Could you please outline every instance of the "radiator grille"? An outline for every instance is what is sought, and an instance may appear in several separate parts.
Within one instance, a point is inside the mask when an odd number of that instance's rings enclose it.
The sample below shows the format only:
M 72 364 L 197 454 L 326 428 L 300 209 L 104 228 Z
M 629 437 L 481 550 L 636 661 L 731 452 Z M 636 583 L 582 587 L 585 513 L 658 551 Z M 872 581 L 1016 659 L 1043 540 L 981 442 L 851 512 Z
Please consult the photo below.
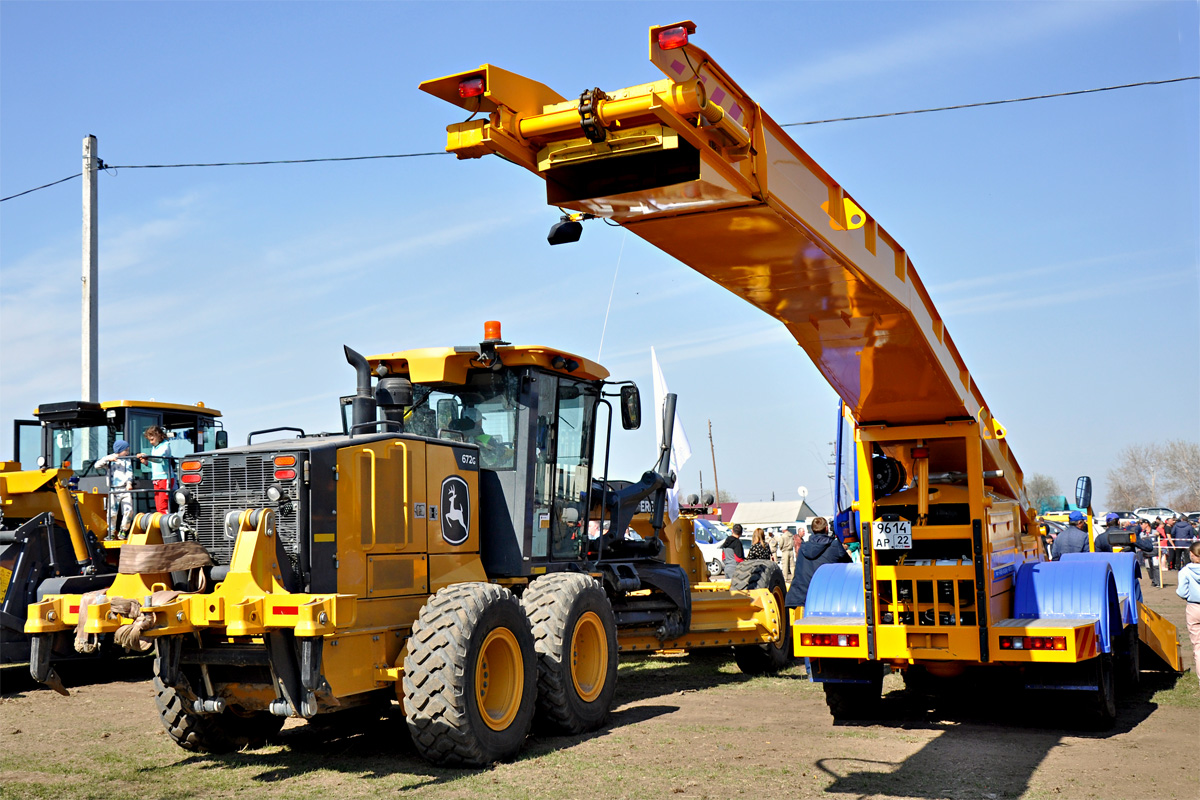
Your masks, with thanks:
M 278 453 L 254 454 L 237 454 L 215 454 L 204 459 L 201 482 L 187 487 L 195 498 L 184 514 L 185 526 L 210 555 L 217 564 L 228 564 L 231 558 L 235 540 L 226 536 L 224 522 L 227 512 L 251 508 L 273 508 L 276 512 L 277 533 L 294 567 L 299 567 L 298 525 L 299 499 L 298 481 L 275 482 L 273 457 Z M 267 488 L 277 482 L 290 502 L 277 504 L 270 501 L 266 494 Z M 297 453 L 297 464 L 302 461 Z

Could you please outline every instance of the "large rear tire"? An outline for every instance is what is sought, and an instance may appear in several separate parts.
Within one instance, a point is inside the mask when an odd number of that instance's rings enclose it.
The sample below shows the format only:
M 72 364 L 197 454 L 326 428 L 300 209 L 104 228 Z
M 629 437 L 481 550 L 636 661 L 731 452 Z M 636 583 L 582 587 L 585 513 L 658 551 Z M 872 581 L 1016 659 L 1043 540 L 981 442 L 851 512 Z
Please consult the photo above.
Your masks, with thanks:
M 605 723 L 616 687 L 618 654 L 615 619 L 610 603 L 601 586 L 589 575 L 559 573 L 538 578 L 523 593 L 522 603 L 531 624 L 537 656 L 538 722 L 553 731 L 574 734 L 597 729 Z
M 417 752 L 435 764 L 480 766 L 516 756 L 525 741 L 534 715 L 536 684 L 536 658 L 530 625 L 516 597 L 508 590 L 490 583 L 464 583 L 441 589 L 427 601 L 413 627 L 404 664 L 403 686 L 407 723 Z
M 774 562 L 766 560 L 749 560 L 738 564 L 731 579 L 731 590 L 769 589 L 775 599 L 783 630 L 779 641 L 763 644 L 734 646 L 735 660 L 743 673 L 753 675 L 773 673 L 786 667 L 791 660 L 792 648 L 791 628 L 784 602 L 787 591 L 782 572 Z
M 157 675 L 153 679 L 155 701 L 161 721 L 167 733 L 177 745 L 188 751 L 219 754 L 262 746 L 279 732 L 285 719 L 266 712 L 256 712 L 240 715 L 229 709 L 219 714 L 201 715 L 189 709 L 185 700 L 172 688 L 166 686 Z

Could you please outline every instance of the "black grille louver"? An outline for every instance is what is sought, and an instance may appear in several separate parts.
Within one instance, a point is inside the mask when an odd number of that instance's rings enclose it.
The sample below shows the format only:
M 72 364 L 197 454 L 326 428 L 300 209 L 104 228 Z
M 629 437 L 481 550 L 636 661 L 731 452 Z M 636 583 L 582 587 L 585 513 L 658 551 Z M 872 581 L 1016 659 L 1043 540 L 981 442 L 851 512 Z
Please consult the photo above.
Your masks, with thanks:
M 228 512 L 250 508 L 273 508 L 276 512 L 276 531 L 295 568 L 299 568 L 299 480 L 277 482 L 274 477 L 274 458 L 278 453 L 259 454 L 216 454 L 203 460 L 201 483 L 188 486 L 194 498 L 184 515 L 185 525 L 218 565 L 230 563 L 235 542 L 225 535 L 225 517 Z M 290 502 L 279 504 L 271 502 L 265 493 L 272 484 L 278 484 Z M 295 454 L 299 465 L 303 459 L 302 454 Z

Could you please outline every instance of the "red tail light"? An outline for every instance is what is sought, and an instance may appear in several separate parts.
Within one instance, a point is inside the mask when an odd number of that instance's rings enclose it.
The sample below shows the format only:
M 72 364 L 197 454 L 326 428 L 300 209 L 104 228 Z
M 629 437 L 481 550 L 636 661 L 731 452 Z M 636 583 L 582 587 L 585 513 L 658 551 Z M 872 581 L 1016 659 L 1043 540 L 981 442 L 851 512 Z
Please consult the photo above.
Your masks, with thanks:
M 859 638 L 857 634 L 801 634 L 801 645 L 807 646 L 857 647 L 859 643 Z
M 1006 650 L 1053 650 L 1066 651 L 1066 638 L 1058 636 L 1050 637 L 1042 637 L 1000 636 L 1000 648 Z
M 296 470 L 292 469 L 277 469 L 274 473 L 275 480 L 281 480 L 279 481 L 292 480 L 296 478 Z
M 181 475 L 180 480 L 182 484 L 196 484 L 200 483 L 202 479 L 202 474 L 193 472 L 191 473 L 185 473 Z
M 657 38 L 658 46 L 662 49 L 666 50 L 671 49 L 677 49 L 685 46 L 688 42 L 688 32 L 686 27 L 681 26 L 665 29 L 658 31 Z
M 476 77 L 465 79 L 459 82 L 458 91 L 461 98 L 467 98 L 481 96 L 485 90 L 485 82 L 483 76 L 476 76 Z
M 924 459 L 929 457 L 929 447 L 915 447 L 910 450 L 910 454 L 913 459 Z

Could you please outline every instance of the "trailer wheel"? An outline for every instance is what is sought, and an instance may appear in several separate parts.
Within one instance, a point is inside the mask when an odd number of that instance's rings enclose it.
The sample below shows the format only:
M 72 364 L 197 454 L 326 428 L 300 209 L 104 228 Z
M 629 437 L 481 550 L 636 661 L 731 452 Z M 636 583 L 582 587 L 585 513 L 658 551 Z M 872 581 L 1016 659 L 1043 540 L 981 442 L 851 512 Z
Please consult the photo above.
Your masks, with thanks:
M 1120 660 L 1120 682 L 1123 687 L 1129 689 L 1136 688 L 1140 681 L 1140 640 L 1138 634 L 1138 629 L 1136 625 L 1130 625 L 1126 633 L 1126 651 Z
M 480 766 L 516 755 L 527 736 L 534 713 L 536 685 L 536 657 L 529 623 L 515 595 L 494 584 L 464 583 L 441 589 L 425 603 L 413 628 L 404 662 L 403 690 L 407 724 L 417 751 L 434 764 L 459 764 Z
M 538 578 L 532 582 L 522 596 L 522 604 L 531 624 L 537 656 L 538 720 L 552 730 L 574 735 L 599 728 L 607 717 L 616 688 L 618 652 L 615 619 L 610 603 L 601 586 L 589 575 L 559 573 Z
M 1092 716 L 1097 728 L 1101 730 L 1106 730 L 1112 727 L 1116 719 L 1116 700 L 1113 655 L 1104 653 L 1096 658 L 1095 675 L 1098 688 L 1093 696 Z
M 769 589 L 774 597 L 783 629 L 780 640 L 772 643 L 734 646 L 735 661 L 743 673 L 751 675 L 773 673 L 787 666 L 791 658 L 792 635 L 784 603 L 787 590 L 781 569 L 773 562 L 766 560 L 748 560 L 737 565 L 731 579 L 731 590 Z
M 842 720 L 860 720 L 873 718 L 877 715 L 882 693 L 882 676 L 865 684 L 825 682 L 823 686 L 827 705 L 835 721 Z
M 265 712 L 256 712 L 240 715 L 230 710 L 210 715 L 198 714 L 188 708 L 183 698 L 172 688 L 166 686 L 156 674 L 153 680 L 156 704 L 161 721 L 167 733 L 177 745 L 192 752 L 225 753 L 261 746 L 278 733 L 284 722 L 284 718 Z

